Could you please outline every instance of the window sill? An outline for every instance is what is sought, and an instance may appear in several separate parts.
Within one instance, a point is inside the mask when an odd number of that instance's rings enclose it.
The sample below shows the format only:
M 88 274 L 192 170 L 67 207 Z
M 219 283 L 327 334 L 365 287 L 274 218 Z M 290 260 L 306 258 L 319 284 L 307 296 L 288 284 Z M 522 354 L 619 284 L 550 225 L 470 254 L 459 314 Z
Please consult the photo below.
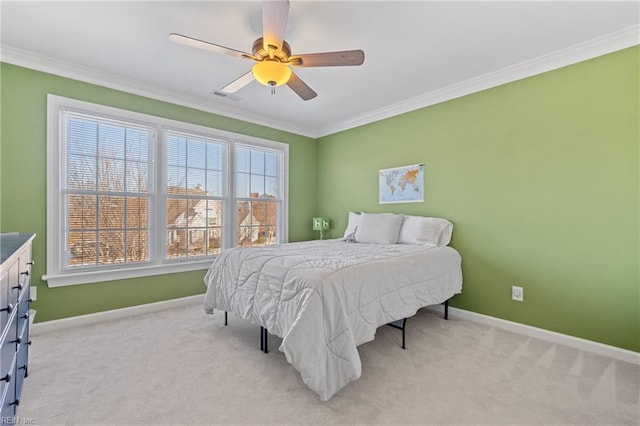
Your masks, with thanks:
M 168 274 L 207 269 L 212 264 L 212 259 L 208 259 L 194 262 L 175 263 L 171 263 L 159 265 L 97 271 L 77 272 L 54 275 L 43 275 L 42 280 L 47 282 L 48 288 L 61 287 L 66 286 L 119 280 L 142 277 Z

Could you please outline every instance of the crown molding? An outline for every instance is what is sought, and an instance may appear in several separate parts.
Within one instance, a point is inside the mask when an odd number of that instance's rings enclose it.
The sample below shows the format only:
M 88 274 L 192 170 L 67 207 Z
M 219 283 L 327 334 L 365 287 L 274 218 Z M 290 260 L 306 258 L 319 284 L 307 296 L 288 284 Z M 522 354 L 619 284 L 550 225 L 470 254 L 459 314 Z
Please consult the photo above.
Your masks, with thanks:
M 597 57 L 640 44 L 640 24 L 630 27 L 535 58 L 476 77 L 387 106 L 367 112 L 352 118 L 318 130 L 318 138 L 419 109 L 519 80 Z
M 541 56 L 439 89 L 387 106 L 370 111 L 331 125 L 317 128 L 296 124 L 263 114 L 256 114 L 214 99 L 207 101 L 152 85 L 111 74 L 4 45 L 0 45 L 0 61 L 126 92 L 207 112 L 312 138 L 322 137 L 471 94 L 570 65 L 640 44 L 640 24 L 624 29 Z
M 221 103 L 218 99 L 213 98 L 209 101 L 205 101 L 199 98 L 131 79 L 127 79 L 117 75 L 63 61 L 46 56 L 4 45 L 0 45 L 0 61 L 23 67 L 117 90 L 195 109 L 243 121 L 313 138 L 317 138 L 317 133 L 314 129 L 288 122 L 263 114 L 255 114 L 234 106 Z

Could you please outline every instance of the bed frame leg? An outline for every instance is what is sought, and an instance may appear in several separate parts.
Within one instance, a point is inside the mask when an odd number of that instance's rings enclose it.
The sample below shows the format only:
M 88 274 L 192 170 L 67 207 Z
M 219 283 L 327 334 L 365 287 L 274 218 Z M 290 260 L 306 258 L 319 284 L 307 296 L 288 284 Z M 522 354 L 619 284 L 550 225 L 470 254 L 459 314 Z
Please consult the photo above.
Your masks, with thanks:
M 264 330 L 264 353 L 267 354 L 269 353 L 268 346 L 268 331 L 265 327 Z
M 224 325 L 227 326 L 228 324 L 228 316 L 227 318 L 228 313 L 229 312 L 225 311 L 225 321 Z
M 402 349 L 406 349 L 406 345 L 405 344 L 406 340 L 406 336 L 405 334 L 407 318 L 404 318 L 401 327 L 400 325 L 396 325 L 394 321 L 385 325 L 387 325 L 400 330 L 402 331 Z M 396 322 L 399 321 L 398 319 Z
M 260 348 L 264 353 L 268 353 L 268 334 L 267 329 L 261 326 L 260 329 L 260 336 L 261 340 L 260 344 Z
M 403 322 L 402 331 L 402 346 L 401 346 L 403 350 L 406 350 L 405 339 L 405 334 L 407 318 L 404 318 Z
M 448 306 L 449 308 L 448 300 L 447 300 L 443 303 L 444 307 L 444 319 L 447 320 L 448 320 Z

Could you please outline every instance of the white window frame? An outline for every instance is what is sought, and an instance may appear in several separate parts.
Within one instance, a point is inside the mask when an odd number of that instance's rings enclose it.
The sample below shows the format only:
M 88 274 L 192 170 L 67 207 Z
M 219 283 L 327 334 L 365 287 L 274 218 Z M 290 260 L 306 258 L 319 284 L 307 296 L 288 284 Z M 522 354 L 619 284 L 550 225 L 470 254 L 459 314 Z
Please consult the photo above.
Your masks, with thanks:
M 207 269 L 216 255 L 199 257 L 195 260 L 166 259 L 166 202 L 165 131 L 174 131 L 207 137 L 226 143 L 225 186 L 226 201 L 223 213 L 223 249 L 235 246 L 236 218 L 235 152 L 237 146 L 246 146 L 265 149 L 280 153 L 278 186 L 280 201 L 276 237 L 279 243 L 288 243 L 288 222 L 289 145 L 284 143 L 235 133 L 159 117 L 91 103 L 79 100 L 48 94 L 47 103 L 47 256 L 46 274 L 42 278 L 51 287 L 91 283 L 189 271 Z M 158 235 L 149 242 L 149 261 L 143 263 L 102 266 L 94 268 L 64 269 L 64 207 L 60 196 L 63 186 L 61 171 L 63 134 L 61 111 L 72 111 L 155 127 L 155 147 L 150 147 L 152 157 L 149 168 L 150 192 L 150 213 L 149 218 L 150 232 Z

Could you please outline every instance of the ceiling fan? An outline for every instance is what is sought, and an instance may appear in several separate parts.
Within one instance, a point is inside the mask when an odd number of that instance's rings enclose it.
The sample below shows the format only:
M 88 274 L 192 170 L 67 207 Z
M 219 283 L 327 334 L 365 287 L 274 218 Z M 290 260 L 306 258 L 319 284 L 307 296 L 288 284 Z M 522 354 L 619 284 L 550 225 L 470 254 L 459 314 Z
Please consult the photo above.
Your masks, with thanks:
M 305 101 L 315 98 L 317 94 L 289 68 L 292 67 L 358 66 L 364 62 L 364 52 L 360 50 L 337 51 L 331 52 L 304 54 L 292 54 L 290 46 L 284 39 L 289 10 L 289 0 L 262 0 L 262 11 L 263 36 L 254 41 L 251 54 L 172 32 L 168 37 L 174 42 L 201 49 L 236 57 L 249 59 L 255 62 L 251 70 L 223 87 L 221 91 L 227 93 L 233 93 L 244 87 L 255 79 L 264 85 L 271 87 L 272 95 L 276 87 L 285 84 Z

